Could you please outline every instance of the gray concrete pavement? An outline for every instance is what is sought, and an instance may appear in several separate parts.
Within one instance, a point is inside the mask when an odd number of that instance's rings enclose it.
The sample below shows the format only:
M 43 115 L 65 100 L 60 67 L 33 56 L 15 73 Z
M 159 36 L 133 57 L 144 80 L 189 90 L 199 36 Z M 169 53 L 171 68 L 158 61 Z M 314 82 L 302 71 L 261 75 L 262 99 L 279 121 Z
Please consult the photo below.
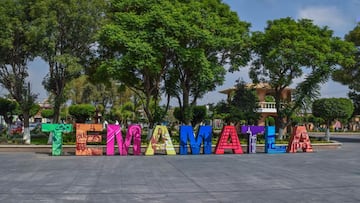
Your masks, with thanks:
M 73 156 L 52 157 L 47 154 L 35 153 L 0 153 L 0 202 L 337 202 L 360 202 L 360 136 L 342 137 L 337 136 L 333 139 L 342 139 L 344 145 L 338 150 L 327 150 L 310 153 L 282 154 L 266 154 L 262 153 L 237 155 L 230 154 L 220 155 L 206 155 L 166 156 L 162 155 L 148 156 L 79 157 Z

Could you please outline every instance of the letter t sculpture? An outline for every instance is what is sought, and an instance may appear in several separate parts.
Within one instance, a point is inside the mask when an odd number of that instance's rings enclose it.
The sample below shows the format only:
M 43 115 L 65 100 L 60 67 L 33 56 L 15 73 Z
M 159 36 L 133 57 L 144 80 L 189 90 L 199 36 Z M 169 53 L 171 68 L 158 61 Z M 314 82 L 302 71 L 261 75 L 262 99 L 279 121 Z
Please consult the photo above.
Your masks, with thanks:
M 72 130 L 72 124 L 42 124 L 42 132 L 52 132 L 53 134 L 52 151 L 52 155 L 55 156 L 60 156 L 62 153 L 62 133 L 65 132 L 71 132 Z

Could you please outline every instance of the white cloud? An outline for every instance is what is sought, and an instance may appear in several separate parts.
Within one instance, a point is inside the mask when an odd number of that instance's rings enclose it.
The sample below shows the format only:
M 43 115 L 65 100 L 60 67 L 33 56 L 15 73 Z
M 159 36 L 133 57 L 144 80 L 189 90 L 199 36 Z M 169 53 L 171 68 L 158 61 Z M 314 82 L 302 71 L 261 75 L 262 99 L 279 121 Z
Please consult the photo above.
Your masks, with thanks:
M 347 27 L 348 23 L 344 15 L 340 11 L 337 7 L 333 6 L 323 7 L 325 6 L 317 6 L 315 7 L 306 7 L 299 10 L 298 13 L 297 18 L 301 19 L 302 18 L 312 19 L 313 20 L 315 24 L 322 26 L 328 26 L 332 29 L 334 30 L 339 29 L 343 29 L 346 25 Z

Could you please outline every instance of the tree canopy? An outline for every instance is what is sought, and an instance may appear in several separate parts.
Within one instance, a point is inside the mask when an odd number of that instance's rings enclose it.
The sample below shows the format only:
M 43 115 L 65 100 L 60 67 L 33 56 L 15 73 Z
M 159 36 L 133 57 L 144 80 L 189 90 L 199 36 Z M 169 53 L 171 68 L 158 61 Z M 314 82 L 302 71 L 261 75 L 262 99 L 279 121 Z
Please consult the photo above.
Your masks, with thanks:
M 275 89 L 275 98 L 277 114 L 276 121 L 279 131 L 279 138 L 282 139 L 283 129 L 291 123 L 291 115 L 308 100 L 319 97 L 319 85 L 327 81 L 332 72 L 337 65 L 350 64 L 354 62 L 352 55 L 354 48 L 352 44 L 344 41 L 337 37 L 333 37 L 333 32 L 326 27 L 321 27 L 314 25 L 312 21 L 307 19 L 301 19 L 297 21 L 290 18 L 283 18 L 268 22 L 264 32 L 254 32 L 252 36 L 254 59 L 251 65 L 250 76 L 255 83 L 261 81 L 269 83 L 271 87 Z M 301 79 L 301 82 L 297 84 L 295 88 L 293 102 L 290 104 L 283 101 L 282 92 L 293 83 L 295 79 Z
M 193 97 L 192 105 L 207 92 L 213 90 L 215 86 L 223 82 L 225 73 L 224 64 L 230 64 L 232 70 L 236 70 L 240 65 L 245 65 L 249 58 L 249 53 L 247 41 L 249 24 L 239 20 L 235 12 L 231 12 L 228 6 L 218 0 L 198 1 L 185 1 L 181 0 L 165 1 L 136 1 L 128 0 L 122 1 L 114 0 L 111 5 L 108 24 L 104 26 L 100 34 L 99 40 L 102 56 L 107 59 L 99 71 L 102 77 L 111 76 L 119 80 L 143 97 L 145 111 L 150 123 L 154 122 L 155 112 L 151 112 L 149 107 L 152 101 L 157 102 L 161 96 L 160 91 L 165 78 L 164 89 L 168 95 L 177 98 L 184 114 L 189 116 L 183 116 L 185 123 L 189 123 L 192 113 L 188 108 L 189 104 L 189 96 Z
M 85 123 L 87 119 L 88 119 L 95 115 L 96 108 L 93 105 L 89 104 L 76 104 L 78 105 L 73 105 L 69 106 L 69 113 L 74 119 L 75 117 L 76 122 L 81 123 Z
M 219 1 L 191 1 L 186 3 L 182 2 L 175 11 L 175 15 L 176 23 L 172 24 L 172 37 L 176 42 L 176 46 L 172 48 L 172 54 L 171 65 L 165 75 L 165 93 L 177 99 L 182 113 L 183 123 L 188 123 L 192 118 L 191 106 L 195 106 L 198 99 L 203 97 L 209 91 L 214 90 L 216 86 L 223 83 L 226 71 L 225 64 L 229 65 L 229 70 L 232 71 L 238 70 L 240 66 L 245 66 L 250 59 L 250 51 L 249 28 L 250 24 L 239 20 L 239 18 L 236 13 L 231 11 L 229 7 Z
M 233 122 L 237 122 L 244 121 L 249 125 L 254 125 L 260 117 L 260 115 L 257 111 L 258 107 L 259 107 L 257 103 L 258 102 L 258 98 L 254 89 L 250 86 L 250 87 L 246 86 L 246 85 L 244 81 L 240 81 L 236 86 L 236 90 L 234 95 L 230 102 L 229 107 L 229 117 L 228 119 Z
M 74 78 L 78 77 L 83 72 L 85 67 L 90 66 L 90 62 L 96 51 L 95 46 L 95 35 L 100 25 L 104 12 L 105 1 L 99 0 L 78 1 L 78 0 L 59 1 L 55 0 L 37 0 L 33 7 L 36 9 L 31 14 L 35 19 L 34 24 L 36 31 L 34 37 L 37 41 L 37 44 L 40 49 L 39 56 L 49 64 L 49 73 L 44 79 L 43 84 L 46 90 L 50 92 L 54 98 L 54 117 L 53 121 L 56 123 L 59 121 L 60 107 L 67 100 L 64 93 L 65 85 Z
M 358 25 L 346 35 L 345 36 L 345 40 L 349 42 L 354 44 L 354 45 L 357 49 L 352 54 L 356 61 L 356 63 L 352 64 L 345 64 L 335 71 L 333 75 L 333 79 L 336 81 L 340 82 L 345 85 L 348 85 L 350 89 L 354 91 L 355 92 L 360 92 L 360 39 L 360 23 L 358 23 Z
M 349 87 L 350 91 L 348 94 L 349 98 L 353 100 L 355 108 L 354 114 L 359 115 L 360 113 L 360 78 L 359 80 L 360 74 L 360 23 L 358 23 L 357 26 L 346 35 L 345 36 L 345 40 L 354 44 L 354 45 L 357 49 L 357 51 L 353 53 L 354 57 L 355 57 L 356 63 L 351 65 L 343 66 L 342 66 L 333 73 L 333 79 Z
M 354 110 L 354 108 L 353 104 L 350 99 L 344 98 L 322 98 L 324 99 L 315 100 L 312 107 L 312 111 L 314 116 L 319 117 L 325 120 L 328 129 L 326 133 L 326 138 L 328 141 L 330 136 L 329 133 L 329 129 L 331 122 L 335 120 L 336 119 L 341 119 L 345 120 L 349 119 L 352 115 Z
M 18 103 L 9 99 L 4 98 L 0 98 L 0 115 L 3 116 L 4 119 L 7 125 L 11 124 L 13 117 L 13 116 L 15 113 L 15 111 L 18 107 Z
M 17 0 L 19 1 L 5 0 L 0 2 L 0 84 L 7 89 L 11 97 L 18 102 L 21 109 L 24 122 L 24 129 L 23 138 L 26 144 L 30 144 L 29 117 L 30 111 L 37 97 L 37 95 L 31 92 L 30 83 L 26 84 L 26 79 L 28 76 L 28 64 L 37 54 L 38 48 L 35 44 L 36 40 L 32 37 L 34 32 L 33 24 L 34 20 L 31 16 L 33 1 Z

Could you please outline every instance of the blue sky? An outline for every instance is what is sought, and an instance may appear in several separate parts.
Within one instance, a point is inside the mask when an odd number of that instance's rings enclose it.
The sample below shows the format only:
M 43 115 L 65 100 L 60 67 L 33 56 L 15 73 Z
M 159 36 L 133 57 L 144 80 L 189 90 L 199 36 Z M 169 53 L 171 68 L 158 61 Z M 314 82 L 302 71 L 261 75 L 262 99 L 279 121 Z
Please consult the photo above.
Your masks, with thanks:
M 295 19 L 305 18 L 312 19 L 314 23 L 320 26 L 327 26 L 334 31 L 334 35 L 342 37 L 356 26 L 356 24 L 360 19 L 360 0 L 224 0 L 224 2 L 230 6 L 231 10 L 236 11 L 241 20 L 251 23 L 251 31 L 263 31 L 266 26 L 266 21 L 287 17 L 291 17 Z M 251 82 L 248 76 L 248 68 L 244 67 L 238 72 L 226 74 L 226 80 L 223 85 L 217 88 L 216 90 L 205 95 L 206 96 L 197 103 L 201 104 L 214 103 L 226 98 L 225 95 L 218 93 L 218 91 L 231 87 L 235 84 L 236 79 L 241 78 L 247 82 Z M 46 63 L 37 59 L 29 65 L 29 80 L 35 93 L 39 93 L 39 102 L 48 97 L 41 83 L 48 70 Z M 348 88 L 335 82 L 329 81 L 322 86 L 321 93 L 321 97 L 347 97 Z M 0 89 L 0 95 L 6 93 L 4 89 Z

